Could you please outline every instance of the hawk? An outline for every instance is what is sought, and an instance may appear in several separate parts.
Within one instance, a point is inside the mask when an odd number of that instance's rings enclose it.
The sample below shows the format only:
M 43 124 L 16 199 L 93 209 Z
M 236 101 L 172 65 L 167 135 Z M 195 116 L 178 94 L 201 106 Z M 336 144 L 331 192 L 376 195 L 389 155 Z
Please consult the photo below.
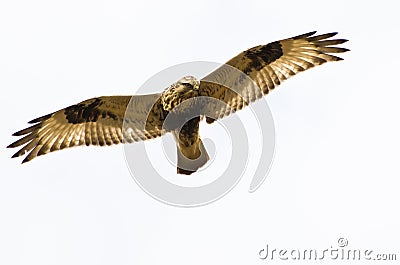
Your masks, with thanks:
M 39 156 L 55 151 L 75 146 L 91 145 L 102 146 L 124 143 L 130 143 L 155 138 L 172 132 L 177 144 L 177 174 L 190 174 L 196 171 L 208 161 L 209 157 L 199 134 L 199 123 L 204 118 L 209 123 L 235 112 L 267 94 L 282 82 L 295 74 L 330 61 L 338 61 L 343 59 L 332 54 L 345 52 L 349 49 L 334 46 L 348 41 L 344 39 L 330 39 L 338 32 L 316 35 L 312 32 L 254 47 L 242 52 L 205 77 L 199 80 L 191 76 L 184 77 L 160 93 L 145 95 L 123 96 L 103 96 L 90 99 L 30 121 L 31 126 L 15 133 L 12 136 L 24 136 L 7 147 L 10 148 L 24 146 L 11 157 L 18 157 L 27 154 L 22 163 L 27 162 Z M 213 99 L 221 104 L 206 99 Z

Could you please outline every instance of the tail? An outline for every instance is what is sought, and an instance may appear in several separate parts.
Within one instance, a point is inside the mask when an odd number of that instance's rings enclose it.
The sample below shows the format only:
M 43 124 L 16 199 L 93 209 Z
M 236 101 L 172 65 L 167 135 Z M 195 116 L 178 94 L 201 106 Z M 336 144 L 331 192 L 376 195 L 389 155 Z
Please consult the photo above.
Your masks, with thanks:
M 174 133 L 175 138 L 177 141 L 177 173 L 182 174 L 189 175 L 197 171 L 201 167 L 206 164 L 209 159 L 209 156 L 203 143 L 200 137 L 190 145 L 184 143 L 178 139 L 176 133 Z

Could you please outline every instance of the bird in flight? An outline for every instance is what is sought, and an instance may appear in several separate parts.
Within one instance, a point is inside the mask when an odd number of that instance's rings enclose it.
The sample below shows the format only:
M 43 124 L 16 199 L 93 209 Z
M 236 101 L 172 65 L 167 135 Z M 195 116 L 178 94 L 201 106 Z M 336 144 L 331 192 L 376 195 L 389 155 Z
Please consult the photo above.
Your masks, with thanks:
M 92 145 L 101 146 L 141 141 L 158 137 L 172 132 L 177 144 L 177 173 L 188 175 L 196 171 L 208 161 L 209 157 L 199 134 L 199 122 L 205 118 L 207 123 L 211 123 L 244 107 L 267 94 L 282 82 L 295 74 L 330 61 L 338 61 L 343 59 L 332 54 L 345 52 L 349 49 L 334 46 L 348 41 L 344 39 L 331 39 L 337 32 L 317 35 L 316 31 L 254 47 L 242 52 L 200 80 L 190 76 L 184 77 L 160 93 L 128 96 L 103 96 L 90 99 L 30 121 L 31 126 L 15 133 L 12 136 L 24 136 L 7 147 L 10 148 L 24 146 L 11 157 L 18 157 L 27 154 L 22 163 L 28 162 L 36 157 L 58 150 L 75 146 Z

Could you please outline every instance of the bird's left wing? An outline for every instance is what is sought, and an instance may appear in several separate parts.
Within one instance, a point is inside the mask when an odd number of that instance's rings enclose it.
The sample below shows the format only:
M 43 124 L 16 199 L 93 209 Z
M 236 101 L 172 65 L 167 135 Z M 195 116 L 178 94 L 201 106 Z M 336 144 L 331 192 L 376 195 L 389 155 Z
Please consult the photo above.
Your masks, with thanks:
M 22 163 L 29 161 L 38 156 L 46 154 L 50 152 L 70 147 L 84 145 L 97 145 L 102 146 L 144 140 L 161 136 L 164 132 L 162 128 L 164 116 L 163 110 L 160 104 L 160 94 L 152 94 L 148 95 L 128 96 L 109 96 L 93 98 L 30 121 L 32 126 L 14 133 L 13 136 L 25 136 L 7 147 L 11 148 L 25 145 L 12 157 L 19 157 L 29 152 Z
M 222 103 L 218 104 L 212 104 L 212 100 L 207 101 L 204 107 L 204 114 L 213 118 L 206 118 L 209 123 L 216 119 L 221 118 L 243 108 L 245 106 L 266 94 L 288 78 L 300 72 L 330 61 L 338 61 L 343 59 L 331 54 L 345 52 L 349 49 L 333 46 L 348 41 L 344 39 L 329 39 L 338 33 L 330 33 L 314 36 L 315 32 L 311 32 L 305 34 L 278 41 L 272 42 L 266 45 L 260 45 L 249 49 L 239 54 L 217 69 L 202 79 L 200 83 L 200 96 L 216 99 Z

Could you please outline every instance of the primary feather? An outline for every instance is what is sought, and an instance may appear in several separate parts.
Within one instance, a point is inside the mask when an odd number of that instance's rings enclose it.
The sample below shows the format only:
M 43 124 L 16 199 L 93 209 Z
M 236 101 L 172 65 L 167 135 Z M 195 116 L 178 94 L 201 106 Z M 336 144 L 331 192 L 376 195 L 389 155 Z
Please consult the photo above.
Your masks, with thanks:
M 330 46 L 340 44 L 348 41 L 343 39 L 325 40 L 328 38 L 335 36 L 337 32 L 314 36 L 316 31 L 251 48 L 237 55 L 222 66 L 202 79 L 200 85 L 200 95 L 217 99 L 225 103 L 225 107 L 221 108 L 219 103 L 217 107 L 210 103 L 205 111 L 214 117 L 206 119 L 209 122 L 213 122 L 217 118 L 221 118 L 243 108 L 243 107 L 267 94 L 286 79 L 298 73 L 330 61 L 338 61 L 343 59 L 330 53 L 341 53 L 349 50 L 345 48 L 335 47 Z
M 7 147 L 16 147 L 26 144 L 12 157 L 19 157 L 29 152 L 23 162 L 27 162 L 40 155 L 70 147 L 84 145 L 97 145 L 102 146 L 123 143 L 127 143 L 154 138 L 160 136 L 165 132 L 162 129 L 162 111 L 156 103 L 159 99 L 161 94 L 150 94 L 152 95 L 134 96 L 117 96 L 101 97 L 90 99 L 36 119 L 29 122 L 35 124 L 30 127 L 12 134 L 15 136 L 25 136 Z

